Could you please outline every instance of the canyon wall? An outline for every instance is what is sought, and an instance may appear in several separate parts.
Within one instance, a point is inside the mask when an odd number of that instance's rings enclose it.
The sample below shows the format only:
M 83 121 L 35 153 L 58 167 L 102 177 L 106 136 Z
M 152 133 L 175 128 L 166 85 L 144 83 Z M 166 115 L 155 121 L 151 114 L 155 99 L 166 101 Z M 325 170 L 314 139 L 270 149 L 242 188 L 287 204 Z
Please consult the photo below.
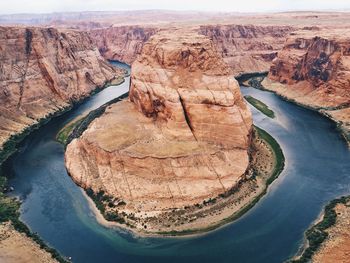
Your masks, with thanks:
M 288 26 L 268 26 L 246 25 L 204 25 L 200 27 L 199 32 L 211 38 L 216 46 L 218 51 L 233 71 L 234 75 L 238 75 L 242 73 L 259 72 L 268 71 L 271 65 L 273 59 L 277 57 L 277 52 L 281 50 L 288 35 L 295 28 Z
M 136 227 L 143 227 L 131 220 L 137 218 L 136 222 L 151 220 L 157 220 L 155 216 L 175 208 L 180 209 L 197 204 L 226 192 L 235 187 L 244 175 L 249 165 L 249 155 L 252 125 L 251 113 L 241 95 L 238 83 L 231 77 L 232 72 L 217 52 L 211 39 L 192 31 L 174 30 L 170 32 L 163 31 L 151 37 L 132 66 L 130 94 L 129 100 L 109 106 L 103 116 L 94 120 L 80 138 L 74 140 L 68 145 L 65 157 L 67 169 L 75 182 L 86 189 L 90 188 L 96 193 L 101 192 L 112 197 L 118 208 L 112 212 Z
M 70 31 L 62 32 L 52 28 L 28 28 L 0 27 L 0 148 L 12 136 L 37 123 L 41 119 L 45 118 L 72 105 L 72 103 L 88 96 L 96 87 L 101 87 L 108 81 L 123 76 L 123 72 L 110 66 L 102 57 L 87 33 Z
M 294 28 L 287 26 L 263 26 L 241 25 L 204 25 L 202 26 L 189 26 L 194 32 L 198 32 L 211 38 L 218 51 L 231 68 L 234 75 L 238 75 L 241 73 L 263 71 L 268 71 L 272 61 L 276 57 L 277 53 L 282 47 L 287 36 Z M 145 42 L 154 34 L 163 28 L 159 26 L 145 26 L 120 26 L 95 30 L 91 30 L 89 33 L 104 57 L 111 60 L 115 59 L 130 64 L 135 60 Z
M 299 31 L 291 35 L 271 67 L 268 77 L 263 83 L 264 87 L 274 91 L 285 97 L 303 105 L 316 109 L 320 111 L 334 120 L 339 124 L 344 133 L 345 137 L 349 138 L 350 122 L 350 30 L 341 29 L 333 29 L 332 31 L 326 30 L 305 30 Z
M 131 65 L 132 63 L 141 52 L 143 46 L 146 41 L 160 29 L 155 27 L 135 26 L 121 26 L 119 27 L 112 27 L 100 29 L 93 30 L 89 31 L 91 37 L 99 49 L 101 53 L 106 59 L 113 60 L 118 60 Z

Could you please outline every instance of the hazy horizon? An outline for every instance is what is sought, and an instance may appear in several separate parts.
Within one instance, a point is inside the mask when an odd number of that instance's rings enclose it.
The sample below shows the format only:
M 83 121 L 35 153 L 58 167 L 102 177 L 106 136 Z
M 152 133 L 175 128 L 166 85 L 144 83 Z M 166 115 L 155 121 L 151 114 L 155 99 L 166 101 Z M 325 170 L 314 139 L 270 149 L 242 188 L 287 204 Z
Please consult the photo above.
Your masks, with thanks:
M 90 12 L 98 11 L 105 12 L 153 10 L 176 11 L 193 11 L 216 12 L 238 12 L 243 13 L 274 12 L 297 11 L 350 11 L 350 1 L 346 0 L 267 0 L 263 1 L 259 0 L 246 0 L 243 2 L 236 3 L 233 1 L 228 4 L 226 0 L 207 1 L 191 0 L 193 1 L 183 0 L 169 0 L 171 1 L 153 0 L 146 1 L 138 0 L 129 0 L 127 1 L 115 0 L 39 0 L 35 1 L 23 0 L 11 0 L 13 1 L 0 3 L 0 15 L 15 14 L 41 14 L 67 12 Z

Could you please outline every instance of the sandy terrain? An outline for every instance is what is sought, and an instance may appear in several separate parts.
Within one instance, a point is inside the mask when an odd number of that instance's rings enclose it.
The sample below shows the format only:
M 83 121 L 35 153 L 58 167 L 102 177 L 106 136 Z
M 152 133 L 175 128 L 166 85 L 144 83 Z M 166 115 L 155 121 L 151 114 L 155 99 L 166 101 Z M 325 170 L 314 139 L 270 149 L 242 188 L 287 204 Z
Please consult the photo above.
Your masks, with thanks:
M 29 238 L 24 234 L 17 232 L 10 223 L 2 223 L 0 226 L 0 262 L 7 263 L 53 263 L 57 261 L 52 258 L 50 254 L 40 248 L 39 245 Z
M 327 230 L 326 230 L 329 235 L 325 242 L 321 246 L 318 252 L 314 255 L 313 260 L 314 263 L 346 263 L 350 262 L 350 203 L 347 203 L 347 205 L 342 204 L 338 204 L 335 209 L 337 214 L 337 219 L 336 224 Z

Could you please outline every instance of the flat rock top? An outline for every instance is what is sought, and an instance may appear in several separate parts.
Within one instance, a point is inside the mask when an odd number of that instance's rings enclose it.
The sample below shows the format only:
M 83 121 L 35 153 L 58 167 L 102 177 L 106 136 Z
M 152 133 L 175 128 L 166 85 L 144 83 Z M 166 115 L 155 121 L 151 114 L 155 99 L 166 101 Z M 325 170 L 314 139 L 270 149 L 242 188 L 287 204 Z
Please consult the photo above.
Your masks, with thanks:
M 139 158 L 151 157 L 156 158 L 176 158 L 199 154 L 213 154 L 219 151 L 219 147 L 209 143 L 196 141 L 193 137 L 187 138 L 171 138 L 165 133 L 163 133 L 161 127 L 154 124 L 153 120 L 146 117 L 136 109 L 135 105 L 127 100 L 108 107 L 104 115 L 93 122 L 93 123 L 85 133 L 83 137 L 100 148 L 108 152 L 112 152 L 119 151 L 123 154 L 134 157 Z
M 330 40 L 344 41 L 350 39 L 350 29 L 338 28 L 326 29 L 328 28 L 310 28 L 313 30 L 299 30 L 292 33 L 291 35 L 293 38 L 297 38 L 312 39 L 316 37 L 324 38 Z
M 164 69 L 169 69 L 176 70 L 179 74 L 183 69 L 187 72 L 196 72 L 211 75 L 229 75 L 231 72 L 228 66 L 216 52 L 213 42 L 207 37 L 192 30 L 175 29 L 170 31 L 162 31 L 157 34 L 152 36 L 148 42 L 144 46 L 141 54 L 136 61 L 146 66 L 150 64 L 153 66 L 158 65 Z

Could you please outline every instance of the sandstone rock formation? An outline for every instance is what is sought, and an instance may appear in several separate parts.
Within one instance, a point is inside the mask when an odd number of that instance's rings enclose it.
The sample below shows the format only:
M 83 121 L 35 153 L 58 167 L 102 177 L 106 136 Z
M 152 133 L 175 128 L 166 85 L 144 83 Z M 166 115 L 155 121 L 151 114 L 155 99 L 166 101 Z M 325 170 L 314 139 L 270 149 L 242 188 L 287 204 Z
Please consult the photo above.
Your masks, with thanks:
M 99 49 L 101 53 L 106 59 L 113 60 L 118 60 L 128 64 L 132 64 L 132 63 L 141 52 L 143 46 L 146 41 L 159 30 L 155 27 L 151 27 L 131 26 L 122 26 L 120 27 L 113 27 L 91 30 L 89 33 L 94 42 Z
M 89 95 L 95 88 L 103 86 L 107 82 L 118 76 L 123 76 L 123 72 L 112 67 L 103 59 L 89 37 L 87 33 L 83 33 L 71 31 L 61 32 L 52 28 L 26 28 L 0 27 L 0 147 L 13 135 L 36 123 L 41 119 L 46 117 L 71 105 L 75 102 Z
M 211 38 L 216 48 L 231 68 L 233 76 L 241 73 L 263 71 L 268 71 L 272 61 L 276 56 L 277 52 L 281 49 L 287 36 L 294 28 L 287 26 L 264 26 L 242 25 L 204 25 L 200 26 L 194 26 L 190 27 L 195 33 L 198 32 Z M 105 58 L 113 60 L 119 60 L 129 64 L 133 62 L 140 53 L 145 42 L 153 35 L 161 29 L 161 25 L 156 26 L 122 26 L 91 30 L 89 33 L 92 38 Z M 185 26 L 176 26 L 180 28 Z
M 251 114 L 240 93 L 238 83 L 231 75 L 231 71 L 216 51 L 214 44 L 205 36 L 182 30 L 169 32 L 161 32 L 151 37 L 144 47 L 142 53 L 132 65 L 130 99 L 110 106 L 102 117 L 94 120 L 80 138 L 74 140 L 68 145 L 65 157 L 67 168 L 74 181 L 85 189 L 90 188 L 96 193 L 102 191 L 107 195 L 117 199 L 118 213 L 129 218 L 146 219 L 175 208 L 179 209 L 200 203 L 204 200 L 216 197 L 234 187 L 246 172 L 249 162 L 250 135 L 252 127 Z
M 299 103 L 315 109 L 319 110 L 336 121 L 341 125 L 346 137 L 350 138 L 350 52 L 350 31 L 343 29 L 340 30 L 335 29 L 331 30 L 316 30 L 318 31 L 303 30 L 293 34 L 289 37 L 282 51 L 278 53 L 278 57 L 272 65 L 267 79 L 263 82 L 263 86 Z
M 281 50 L 289 33 L 295 29 L 289 26 L 269 26 L 247 25 L 206 25 L 200 27 L 200 33 L 210 37 L 227 64 L 230 66 L 235 76 L 241 73 L 258 72 L 268 71 L 271 65 L 273 59 L 277 56 L 277 52 Z

